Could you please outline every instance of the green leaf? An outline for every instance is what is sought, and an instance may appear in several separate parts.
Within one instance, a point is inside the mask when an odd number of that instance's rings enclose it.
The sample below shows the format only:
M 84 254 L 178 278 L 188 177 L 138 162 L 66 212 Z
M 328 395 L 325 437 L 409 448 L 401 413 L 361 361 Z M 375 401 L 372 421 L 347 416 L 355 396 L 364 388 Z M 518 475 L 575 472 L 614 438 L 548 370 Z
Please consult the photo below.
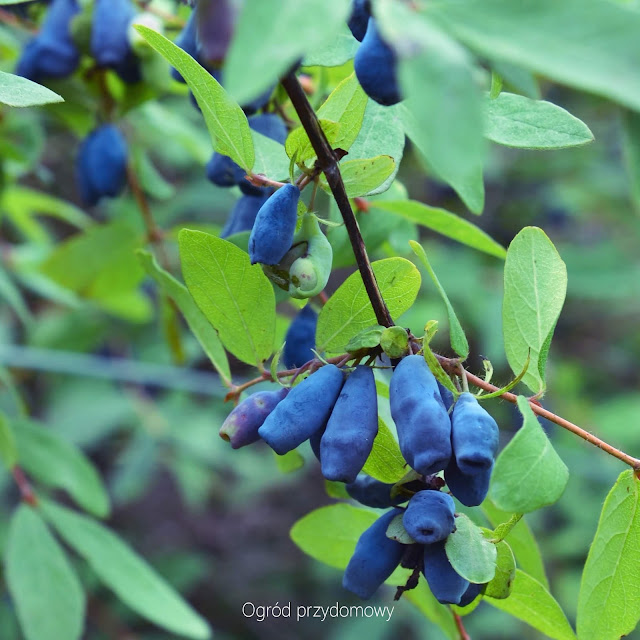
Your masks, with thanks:
M 605 500 L 595 536 L 591 545 L 583 573 L 578 604 L 577 623 L 578 635 L 581 640 L 614 640 L 630 634 L 636 626 L 640 617 L 640 575 L 637 570 L 640 559 L 640 482 L 631 469 L 621 474 Z
M 518 407 L 523 416 L 523 425 L 501 453 L 496 461 L 491 480 L 490 496 L 498 508 L 511 513 L 527 513 L 556 502 L 562 494 L 567 484 L 569 473 L 567 467 L 555 451 L 532 410 L 527 399 L 518 395 Z
M 162 176 L 153 163 L 145 149 L 140 146 L 134 146 L 131 150 L 131 158 L 134 165 L 134 169 L 144 191 L 156 200 L 168 200 L 175 196 L 176 190 L 174 186 Z
M 358 136 L 349 150 L 349 160 L 373 158 L 382 155 L 392 156 L 395 164 L 393 172 L 382 185 L 374 189 L 366 195 L 375 195 L 388 190 L 396 176 L 402 159 L 405 143 L 405 137 L 404 126 L 400 118 L 399 105 L 389 106 L 381 106 L 373 100 L 369 100 L 366 106 L 364 117 Z
M 1 264 L 0 265 L 0 300 L 4 300 L 12 309 L 25 326 L 32 325 L 33 317 L 28 307 L 20 290 L 15 284 Z
M 342 65 L 349 60 L 353 59 L 360 43 L 353 36 L 347 25 L 343 23 L 340 27 L 337 34 L 333 40 L 308 53 L 303 60 L 302 66 L 306 67 L 311 66 L 334 67 Z
M 225 61 L 225 85 L 241 104 L 256 97 L 273 84 L 297 61 L 304 55 L 332 42 L 348 17 L 351 5 L 345 0 L 306 0 L 303 4 L 297 0 L 246 0 L 234 30 L 234 36 Z
M 141 238 L 126 224 L 118 222 L 90 227 L 87 231 L 76 235 L 58 245 L 39 270 L 58 284 L 98 304 L 107 311 L 133 321 L 146 320 L 151 311 L 148 300 L 136 289 L 145 275 L 136 258 L 134 252 L 141 242 Z
M 414 605 L 426 618 L 438 626 L 449 640 L 459 640 L 460 636 L 450 609 L 436 600 L 425 581 L 421 579 L 415 589 L 407 591 L 403 594 L 403 599 L 406 599 Z
M 53 103 L 65 102 L 63 98 L 49 89 L 28 79 L 8 73 L 0 71 L 0 103 L 13 107 L 27 107 Z
M 84 624 L 85 596 L 80 583 L 61 547 L 49 531 L 46 525 L 34 509 L 23 504 L 16 511 L 10 521 L 5 554 L 7 584 L 26 640 L 76 640 L 81 637 Z
M 22 419 L 13 423 L 15 437 L 20 465 L 32 476 L 45 484 L 66 490 L 80 507 L 99 517 L 104 517 L 109 514 L 110 508 L 109 498 L 97 470 L 81 451 L 53 431 L 37 423 Z
M 538 149 L 556 149 L 579 146 L 589 143 L 595 139 L 586 124 L 560 107 L 552 103 L 540 100 L 532 100 L 523 96 L 502 92 L 496 99 L 487 97 L 485 101 L 485 136 L 494 142 L 511 147 Z
M 525 227 L 513 240 L 508 248 L 504 271 L 503 333 L 506 355 L 512 370 L 516 375 L 521 372 L 528 357 L 530 357 L 530 365 L 523 379 L 524 383 L 535 393 L 543 392 L 546 388 L 545 367 L 552 336 L 566 296 L 567 280 L 566 266 L 551 241 L 541 229 L 534 227 Z
M 509 545 L 506 541 L 503 540 L 495 545 L 497 553 L 495 577 L 485 586 L 484 595 L 498 599 L 505 599 L 510 595 L 515 577 L 516 573 L 516 563 L 514 555 Z
M 495 576 L 497 553 L 496 546 L 486 539 L 481 529 L 464 514 L 458 514 L 455 520 L 456 530 L 447 537 L 445 547 L 448 559 L 456 572 L 470 582 L 478 584 L 489 582 Z
M 297 450 L 293 450 L 283 455 L 279 455 L 274 452 L 274 455 L 278 469 L 282 473 L 291 473 L 303 467 L 305 462 L 303 457 Z
M 160 267 L 151 253 L 143 250 L 138 250 L 136 253 L 143 268 L 158 284 L 165 293 L 173 300 L 184 316 L 190 329 L 200 344 L 213 365 L 227 385 L 232 381 L 227 357 L 217 332 L 197 306 L 186 287 L 175 279 L 172 275 Z
M 391 539 L 406 545 L 417 543 L 409 534 L 404 527 L 403 520 L 403 513 L 400 513 L 394 517 L 390 523 L 386 531 L 386 536 Z
M 175 633 L 199 640 L 204 640 L 210 637 L 209 625 L 139 556 L 111 530 L 92 519 L 50 502 L 42 501 L 42 508 L 45 515 L 68 545 L 86 560 L 96 574 L 122 601 L 139 614 L 157 625 Z
M 356 544 L 361 534 L 379 517 L 375 512 L 343 503 L 318 508 L 307 514 L 295 523 L 290 531 L 290 535 L 294 543 L 304 552 L 319 561 L 339 569 L 345 569 L 355 549 Z
M 303 126 L 299 126 L 290 132 L 285 142 L 285 149 L 289 158 L 295 158 L 296 163 L 303 163 L 315 157 L 316 153 L 312 146 L 307 133 Z M 336 122 L 326 119 L 320 120 L 320 125 L 330 145 L 333 147 L 339 133 L 340 125 Z
M 541 554 L 535 538 L 524 517 L 522 517 L 518 523 L 511 529 L 507 537 L 510 546 L 516 558 L 518 566 L 525 572 L 534 578 L 548 589 L 548 582 Z M 481 507 L 491 524 L 495 527 L 509 520 L 512 514 L 498 509 L 490 499 L 485 499 Z
M 432 207 L 413 200 L 391 201 L 375 200 L 375 207 L 396 214 L 468 246 L 498 258 L 504 259 L 507 254 L 505 249 L 477 226 L 462 218 L 443 209 Z
M 281 181 L 289 178 L 289 166 L 290 162 L 284 146 L 278 142 L 261 134 L 253 130 L 251 132 L 253 140 L 255 155 L 255 160 L 253 170 L 253 174 L 261 174 L 266 176 L 273 180 Z
M 416 255 L 424 265 L 445 304 L 447 311 L 449 324 L 451 348 L 465 361 L 469 353 L 469 346 L 464 332 L 446 293 L 429 262 L 424 248 L 418 243 L 410 240 L 409 244 Z
M 342 351 L 351 338 L 364 329 L 376 324 L 376 317 L 364 287 L 360 273 L 356 272 L 351 275 L 338 289 L 324 306 L 319 316 L 316 334 L 316 343 L 319 351 L 337 353 Z M 412 306 L 420 287 L 421 280 L 419 272 L 411 262 L 402 258 L 396 257 L 375 261 L 372 266 L 381 293 L 388 307 L 392 317 L 398 317 Z
M 625 161 L 632 200 L 637 212 L 640 211 L 640 114 L 629 111 L 625 111 L 622 115 L 624 152 Z
M 354 73 L 340 82 L 317 112 L 318 118 L 339 123 L 338 134 L 334 141 L 332 146 L 348 151 L 357 138 L 361 129 L 368 100 L 367 96 L 362 89 Z
M 367 195 L 375 190 L 387 181 L 387 179 L 395 172 L 395 164 L 393 159 L 389 156 L 379 156 L 375 158 L 351 160 L 344 161 L 340 164 L 340 168 L 343 181 L 347 194 L 350 198 Z M 330 192 L 330 187 L 323 176 L 320 184 L 326 191 Z
M 246 363 L 259 365 L 271 355 L 275 337 L 275 298 L 272 286 L 258 265 L 251 265 L 248 255 L 231 243 L 202 232 L 183 229 L 179 236 L 180 253 L 184 278 L 190 293 L 203 314 L 217 330 L 224 346 L 239 359 Z
M 602 0 L 593 0 L 587 4 L 579 0 L 523 0 L 515 3 L 510 0 L 462 0 L 457 2 L 431 3 L 425 6 L 424 13 L 439 23 L 465 44 L 483 56 L 503 60 L 541 74 L 566 85 L 598 94 L 635 109 L 640 109 L 640 79 L 635 61 L 640 58 L 640 40 L 636 37 L 640 29 L 640 13 L 622 5 Z
M 510 596 L 506 599 L 497 599 L 489 597 L 485 597 L 486 602 L 528 624 L 554 640 L 575 640 L 576 637 L 565 615 L 560 606 L 549 592 L 536 580 L 517 568 Z
M 401 453 L 397 442 L 391 431 L 380 416 L 378 418 L 378 432 L 374 441 L 372 450 L 362 470 L 365 473 L 376 479 L 388 484 L 398 482 L 406 473 L 406 463 Z
M 0 458 L 9 471 L 14 467 L 18 460 L 17 453 L 17 449 L 15 441 L 15 437 L 9 420 L 4 413 L 0 412 Z
M 360 350 L 367 350 L 377 347 L 380 343 L 385 327 L 378 325 L 374 325 L 361 331 L 352 338 L 346 345 L 346 352 L 354 353 Z
M 406 97 L 402 110 L 406 131 L 437 175 L 452 186 L 461 196 L 472 211 L 481 213 L 484 197 L 483 190 L 470 196 L 467 185 L 481 178 L 484 155 L 483 123 L 480 92 L 474 81 L 471 60 L 465 49 L 427 19 L 404 5 L 389 1 L 379 4 L 379 23 L 385 34 L 398 52 L 400 60 L 398 74 L 403 93 Z
M 211 74 L 179 47 L 159 33 L 145 26 L 138 24 L 135 28 L 155 50 L 159 53 L 174 67 L 179 71 L 193 93 L 201 110 L 213 142 L 215 151 L 228 156 L 249 173 L 253 167 L 255 158 L 251 132 L 246 116 L 240 107 L 227 93 Z

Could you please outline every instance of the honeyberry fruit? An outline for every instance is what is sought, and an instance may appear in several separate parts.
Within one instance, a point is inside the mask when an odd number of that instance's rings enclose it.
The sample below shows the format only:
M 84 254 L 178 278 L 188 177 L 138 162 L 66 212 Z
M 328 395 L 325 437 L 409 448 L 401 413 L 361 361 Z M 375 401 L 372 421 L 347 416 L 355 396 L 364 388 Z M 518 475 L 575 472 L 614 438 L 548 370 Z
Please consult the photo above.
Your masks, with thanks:
M 463 607 L 467 606 L 472 603 L 481 592 L 485 584 L 480 584 L 470 583 L 467 589 L 463 595 L 457 606 Z
M 16 68 L 16 74 L 34 81 L 38 81 L 48 77 L 55 78 L 65 77 L 73 73 L 79 64 L 80 54 L 72 38 L 70 27 L 71 21 L 80 11 L 77 0 L 53 0 L 49 7 L 39 33 L 26 44 Z
M 407 501 L 407 496 L 401 494 L 391 499 L 391 489 L 395 485 L 384 483 L 363 473 L 357 476 L 355 480 L 345 486 L 347 493 L 355 500 L 366 506 L 374 508 L 387 508 Z
M 348 483 L 354 481 L 364 465 L 372 449 L 378 429 L 377 393 L 373 371 L 369 366 L 358 365 L 349 376 L 344 384 L 330 416 L 321 443 L 321 462 L 323 475 L 326 479 Z
M 437 383 L 439 391 L 445 407 L 448 412 L 454 403 L 454 397 L 452 392 L 446 387 L 438 381 Z
M 135 9 L 130 0 L 96 0 L 93 15 L 91 38 L 91 52 L 99 66 L 115 69 L 127 70 L 127 62 L 131 63 L 130 59 L 133 54 L 129 39 L 129 27 L 136 13 Z
M 285 399 L 278 404 L 259 429 L 259 436 L 277 453 L 282 455 L 294 449 L 309 438 L 316 432 L 324 428 L 340 392 L 343 382 L 343 372 L 334 365 L 325 365 L 293 388 Z
M 280 262 L 291 246 L 296 229 L 298 203 L 300 196 L 300 190 L 296 185 L 286 184 L 272 195 L 268 199 L 258 212 L 249 240 L 249 251 L 251 264 L 260 263 L 270 265 L 274 265 Z
M 489 489 L 491 474 L 493 467 L 493 463 L 490 467 L 472 475 L 463 473 L 457 465 L 453 457 L 445 470 L 444 477 L 446 483 L 453 496 L 466 506 L 470 507 L 480 505 L 485 499 Z
M 344 588 L 364 599 L 369 599 L 397 567 L 404 553 L 404 545 L 388 538 L 386 532 L 389 525 L 395 516 L 402 512 L 398 509 L 393 509 L 382 515 L 360 536 L 353 554 L 345 570 L 342 583 Z
M 76 172 L 78 185 L 81 197 L 84 203 L 88 205 L 95 205 L 103 196 L 114 197 L 119 195 L 126 183 L 126 170 L 128 150 L 126 140 L 120 131 L 113 124 L 105 124 L 93 130 L 85 139 L 80 146 L 76 162 Z
M 352 0 L 352 11 L 347 24 L 353 35 L 358 41 L 362 42 L 367 30 L 368 21 L 371 15 L 370 0 Z
M 454 570 L 447 557 L 445 549 L 445 540 L 424 546 L 424 563 L 423 572 L 433 596 L 442 604 L 459 604 L 463 596 L 471 584 Z
M 436 380 L 422 356 L 413 354 L 402 359 L 393 372 L 390 385 L 390 406 L 393 419 L 396 425 L 401 452 L 409 465 L 419 473 L 425 475 L 433 474 L 445 468 L 451 456 L 451 423 L 440 394 Z
M 243 195 L 236 201 L 225 226 L 220 234 L 220 238 L 226 238 L 231 235 L 252 230 L 257 214 L 260 208 L 266 201 L 270 194 L 265 196 L 260 195 L 256 196 L 252 195 Z
M 389 106 L 397 103 L 402 100 L 397 77 L 397 62 L 396 55 L 392 47 L 383 40 L 379 32 L 375 18 L 370 18 L 364 38 L 356 53 L 354 60 L 354 69 L 359 82 L 366 94 L 375 101 L 384 106 Z
M 243 181 L 246 172 L 230 158 L 215 151 L 212 155 L 205 168 L 206 175 L 210 182 L 220 187 L 232 187 Z
M 277 404 L 283 400 L 290 390 L 286 388 L 282 388 L 276 391 L 264 391 L 253 393 L 230 412 L 219 430 L 219 434 L 222 438 L 230 443 L 234 450 L 252 443 L 260 439 L 258 432 L 259 427 L 263 424 L 268 415 L 273 411 Z
M 317 314 L 309 304 L 300 311 L 292 322 L 287 331 L 285 339 L 285 345 L 282 356 L 283 363 L 288 369 L 301 366 L 310 360 L 314 357 L 312 350 L 315 346 L 315 335 L 317 324 Z
M 422 490 L 412 496 L 403 517 L 403 525 L 409 535 L 417 542 L 423 544 L 431 544 L 446 539 L 455 529 L 455 504 L 453 500 L 448 494 L 434 490 Z
M 471 393 L 464 392 L 459 397 L 454 407 L 451 418 L 452 426 L 452 446 L 457 466 L 464 474 L 473 475 L 484 471 L 493 465 L 494 459 L 498 448 L 499 430 L 495 421 Z

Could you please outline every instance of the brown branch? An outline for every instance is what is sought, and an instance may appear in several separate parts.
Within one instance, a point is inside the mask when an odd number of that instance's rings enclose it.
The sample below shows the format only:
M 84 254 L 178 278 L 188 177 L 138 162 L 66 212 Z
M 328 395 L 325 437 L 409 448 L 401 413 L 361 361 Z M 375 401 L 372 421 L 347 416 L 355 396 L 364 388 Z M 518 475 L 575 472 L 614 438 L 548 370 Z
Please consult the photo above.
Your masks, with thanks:
M 383 299 L 377 284 L 355 216 L 352 210 L 340 172 L 337 159 L 321 127 L 316 114 L 309 102 L 305 93 L 293 70 L 280 80 L 289 97 L 307 134 L 318 159 L 318 164 L 324 173 L 337 205 L 342 215 L 364 285 L 376 316 L 378 324 L 389 327 L 394 324 L 389 311 Z
M 233 386 L 231 390 L 225 395 L 225 402 L 233 399 L 237 399 L 241 393 L 250 387 L 265 381 L 275 381 L 270 372 L 264 371 L 261 375 L 246 382 L 241 385 Z M 305 363 L 302 367 L 284 370 L 277 373 L 277 379 L 299 375 L 303 369 L 307 369 L 311 363 L 316 363 L 321 364 L 319 360 L 314 360 L 309 363 Z M 342 366 L 347 362 L 354 357 L 347 353 L 327 359 L 326 363 Z
M 462 617 L 458 614 L 452 611 L 457 630 L 459 634 L 460 640 L 471 640 L 471 639 L 464 626 Z
M 12 468 L 12 474 L 17 485 L 22 499 L 24 502 L 32 506 L 37 506 L 37 500 L 30 483 L 24 471 L 17 465 Z
M 577 435 L 583 439 L 630 466 L 636 471 L 640 471 L 640 459 L 635 458 L 616 448 L 573 423 L 543 408 L 537 400 L 530 399 L 529 404 L 534 413 Z M 451 359 L 435 354 L 439 362 L 448 373 L 460 376 L 459 359 Z M 466 371 L 466 379 L 476 386 L 489 392 L 496 392 L 499 388 Z M 500 397 L 512 403 L 517 404 L 517 395 L 510 392 L 505 392 Z

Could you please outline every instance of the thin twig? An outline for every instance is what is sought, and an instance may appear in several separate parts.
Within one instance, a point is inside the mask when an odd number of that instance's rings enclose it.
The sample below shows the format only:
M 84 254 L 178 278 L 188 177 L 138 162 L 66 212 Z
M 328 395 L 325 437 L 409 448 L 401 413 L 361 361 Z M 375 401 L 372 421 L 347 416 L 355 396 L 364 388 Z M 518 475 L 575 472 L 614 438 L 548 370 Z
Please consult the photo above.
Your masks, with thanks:
M 529 400 L 529 404 L 534 413 L 554 423 L 575 434 L 636 470 L 640 472 L 640 459 L 631 456 L 607 443 L 575 424 L 543 408 L 537 400 Z M 451 359 L 435 354 L 440 363 L 448 373 L 460 376 L 458 359 Z M 467 380 L 476 386 L 487 391 L 492 392 L 499 390 L 499 388 L 466 371 Z M 517 395 L 510 392 L 505 392 L 500 397 L 512 403 L 517 404 Z
M 471 640 L 471 639 L 464 626 L 462 618 L 459 614 L 453 612 L 454 619 L 459 635 L 460 640 Z
M 21 497 L 24 502 L 32 506 L 37 506 L 37 500 L 30 483 L 23 470 L 18 466 L 14 466 L 12 469 L 12 474 L 20 492 Z
M 361 235 L 344 186 L 336 157 L 321 127 L 317 116 L 296 76 L 293 70 L 280 80 L 289 97 L 307 134 L 318 159 L 318 164 L 324 173 L 337 205 L 342 215 L 364 285 L 376 316 L 379 325 L 388 327 L 394 324 L 389 311 L 382 297 L 375 278 L 363 239 Z

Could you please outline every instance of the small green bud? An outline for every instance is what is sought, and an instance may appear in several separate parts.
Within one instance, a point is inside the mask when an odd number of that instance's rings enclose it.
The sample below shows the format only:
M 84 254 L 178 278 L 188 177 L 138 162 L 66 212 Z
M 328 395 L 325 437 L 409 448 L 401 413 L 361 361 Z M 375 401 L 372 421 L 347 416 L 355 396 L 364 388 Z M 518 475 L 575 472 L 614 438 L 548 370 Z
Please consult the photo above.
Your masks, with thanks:
M 402 357 L 408 353 L 408 335 L 406 330 L 398 326 L 394 326 L 385 329 L 381 336 L 380 344 L 384 352 L 391 358 L 398 358 Z

